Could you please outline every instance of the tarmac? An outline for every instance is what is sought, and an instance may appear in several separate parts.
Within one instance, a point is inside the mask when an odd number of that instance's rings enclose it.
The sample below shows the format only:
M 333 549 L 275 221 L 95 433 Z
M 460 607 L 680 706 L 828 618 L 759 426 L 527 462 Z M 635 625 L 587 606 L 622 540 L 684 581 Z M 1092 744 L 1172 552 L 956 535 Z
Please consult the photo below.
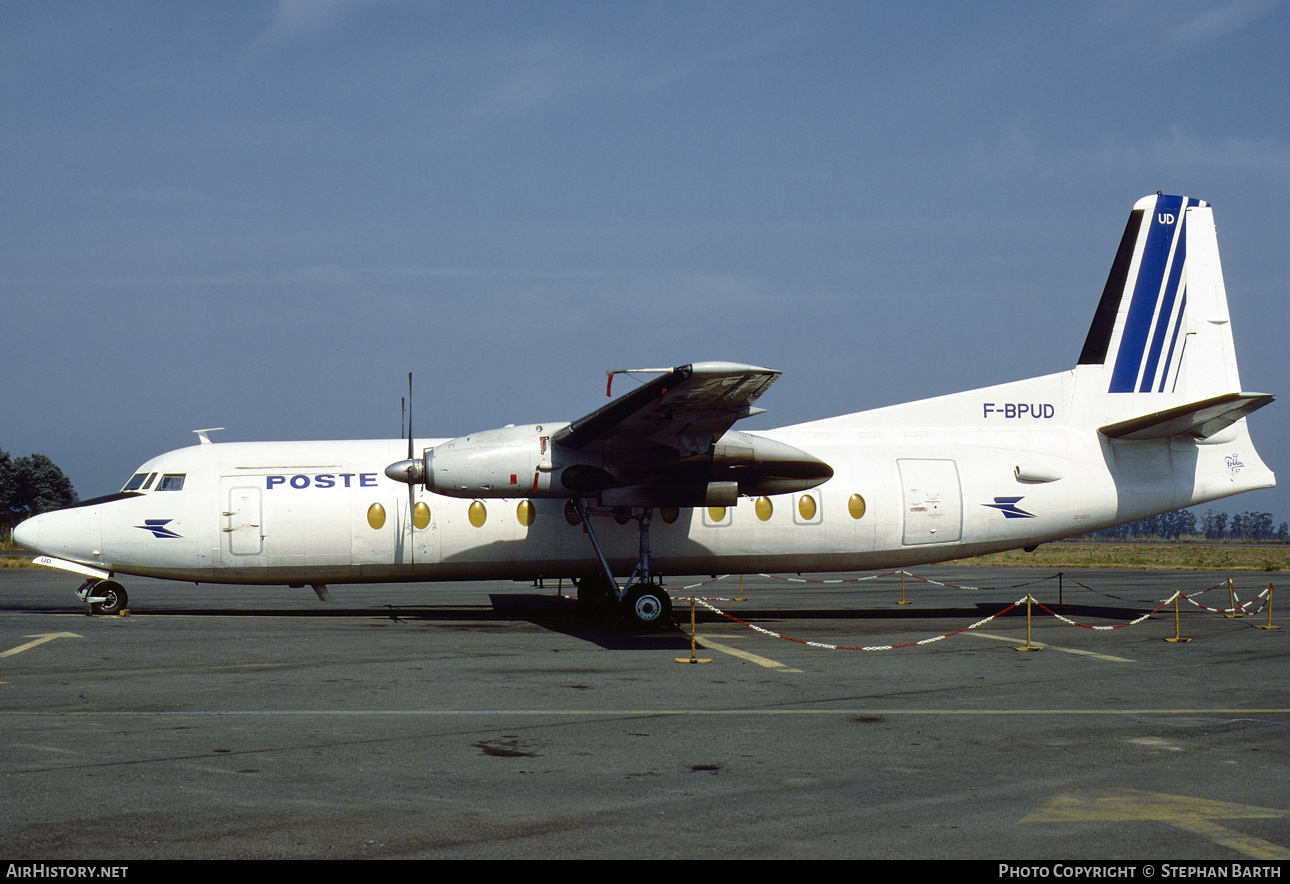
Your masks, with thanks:
M 52 570 L 0 569 L 0 829 L 8 860 L 350 858 L 1135 860 L 1284 863 L 1290 857 L 1290 676 L 1288 631 L 1256 628 L 1268 624 L 1265 586 L 1279 575 L 939 566 L 867 580 L 866 575 L 670 579 L 677 629 L 635 631 L 578 613 L 568 586 L 491 583 L 333 586 L 328 603 L 306 589 L 200 586 L 127 577 L 129 616 L 86 616 L 75 578 Z M 1228 575 L 1244 617 L 1220 612 L 1229 607 Z M 690 595 L 696 601 L 697 644 L 690 643 Z M 1273 598 L 1271 623 L 1290 600 Z

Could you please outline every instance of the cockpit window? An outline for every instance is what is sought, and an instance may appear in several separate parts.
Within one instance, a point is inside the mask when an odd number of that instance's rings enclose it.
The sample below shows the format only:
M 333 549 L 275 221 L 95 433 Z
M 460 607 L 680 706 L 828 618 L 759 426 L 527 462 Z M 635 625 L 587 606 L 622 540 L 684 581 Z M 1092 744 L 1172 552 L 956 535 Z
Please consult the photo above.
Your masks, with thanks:
M 154 472 L 149 473 L 141 472 L 134 475 L 127 483 L 122 490 L 123 492 L 136 491 L 145 491 L 149 489 L 158 474 Z M 182 476 L 181 481 L 182 486 Z
M 157 491 L 175 491 L 182 490 L 186 474 L 165 474 L 161 479 L 157 486 Z

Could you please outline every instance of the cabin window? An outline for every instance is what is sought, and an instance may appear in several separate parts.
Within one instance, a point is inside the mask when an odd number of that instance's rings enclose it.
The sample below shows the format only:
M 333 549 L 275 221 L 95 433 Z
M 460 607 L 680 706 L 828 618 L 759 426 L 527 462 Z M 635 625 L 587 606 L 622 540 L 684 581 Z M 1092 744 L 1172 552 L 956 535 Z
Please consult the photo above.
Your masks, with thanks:
M 815 517 L 817 510 L 816 504 L 814 498 L 810 495 L 802 495 L 799 499 L 798 504 L 798 508 L 801 518 L 805 521 L 812 521 Z
M 720 506 L 709 506 L 704 509 L 704 525 L 713 527 L 730 525 L 732 520 L 731 515 L 732 509 Z
M 517 518 L 521 525 L 527 527 L 531 526 L 535 520 L 536 512 L 535 508 L 531 501 L 526 499 L 519 502 L 517 506 Z
M 182 490 L 186 474 L 166 474 L 161 479 L 157 486 L 157 491 L 177 491 Z
M 814 494 L 803 494 L 798 497 L 794 523 L 802 525 L 808 525 L 819 524 L 822 520 L 823 511 L 819 501 Z

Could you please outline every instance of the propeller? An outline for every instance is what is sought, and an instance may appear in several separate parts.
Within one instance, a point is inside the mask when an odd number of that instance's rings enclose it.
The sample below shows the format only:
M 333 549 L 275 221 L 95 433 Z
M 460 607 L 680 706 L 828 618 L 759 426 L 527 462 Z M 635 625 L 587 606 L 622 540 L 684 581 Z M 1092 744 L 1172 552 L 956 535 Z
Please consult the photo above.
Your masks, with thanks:
M 408 395 L 406 401 L 407 425 L 407 459 L 387 466 L 384 471 L 385 475 L 392 480 L 406 483 L 408 487 L 408 504 L 407 517 L 409 552 L 409 563 L 415 566 L 415 537 L 414 526 L 416 515 L 416 486 L 424 481 L 425 470 L 423 461 L 415 457 L 414 442 L 412 396 L 412 372 L 408 374 Z
M 424 464 L 421 460 L 415 457 L 412 412 L 412 372 L 409 372 L 407 406 L 407 459 L 387 466 L 384 471 L 385 475 L 395 481 L 405 482 L 409 485 L 410 491 L 417 484 L 423 483 L 425 478 Z

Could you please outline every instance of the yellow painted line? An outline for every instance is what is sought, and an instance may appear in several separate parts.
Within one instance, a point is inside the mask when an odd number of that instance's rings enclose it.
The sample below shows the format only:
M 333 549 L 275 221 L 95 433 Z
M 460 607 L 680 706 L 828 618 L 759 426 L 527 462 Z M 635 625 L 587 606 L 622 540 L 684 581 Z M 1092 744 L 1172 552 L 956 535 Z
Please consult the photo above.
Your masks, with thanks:
M 1059 646 L 1037 642 L 1032 639 L 1031 646 L 1053 650 L 1074 655 L 1086 656 L 1111 662 L 1128 663 L 1137 662 L 1130 659 L 1078 649 L 1067 648 Z M 976 631 L 971 631 L 967 634 L 990 639 L 1007 642 L 1014 645 L 1024 645 L 1025 639 L 1023 638 L 1004 636 Z
M 1253 836 L 1249 836 L 1233 831 L 1208 820 L 1192 819 L 1179 819 L 1167 821 L 1172 826 L 1197 835 L 1208 838 L 1216 843 L 1256 859 L 1290 859 L 1290 849 Z
M 0 653 L 0 658 L 12 656 L 58 638 L 71 637 L 79 638 L 83 636 L 68 632 L 60 632 L 25 636 L 35 640 Z
M 609 708 L 515 709 L 378 709 L 356 710 L 298 709 L 267 709 L 159 711 L 125 710 L 76 711 L 0 711 L 0 719 L 120 717 L 145 718 L 228 717 L 313 717 L 330 718 L 353 717 L 403 717 L 452 718 L 516 716 L 520 717 L 599 716 L 610 718 L 648 716 L 817 716 L 840 715 L 927 716 L 1087 716 L 1094 715 L 1127 716 L 1218 715 L 1241 718 L 1257 715 L 1290 715 L 1290 708 L 1248 708 L 1018 709 L 932 709 L 928 710 L 870 707 L 837 707 L 825 709 L 763 709 Z
M 1213 820 L 1260 819 L 1279 819 L 1288 815 L 1288 811 L 1183 796 L 1126 789 L 1076 791 L 1059 794 L 1039 809 L 1023 818 L 1022 823 L 1119 822 L 1149 821 L 1161 822 L 1205 838 L 1256 859 L 1290 859 L 1290 849 L 1256 837 L 1240 834 Z
M 724 653 L 766 668 L 788 673 L 799 673 L 803 670 L 791 668 L 782 663 L 732 647 L 703 636 L 696 636 L 696 642 L 706 648 Z

